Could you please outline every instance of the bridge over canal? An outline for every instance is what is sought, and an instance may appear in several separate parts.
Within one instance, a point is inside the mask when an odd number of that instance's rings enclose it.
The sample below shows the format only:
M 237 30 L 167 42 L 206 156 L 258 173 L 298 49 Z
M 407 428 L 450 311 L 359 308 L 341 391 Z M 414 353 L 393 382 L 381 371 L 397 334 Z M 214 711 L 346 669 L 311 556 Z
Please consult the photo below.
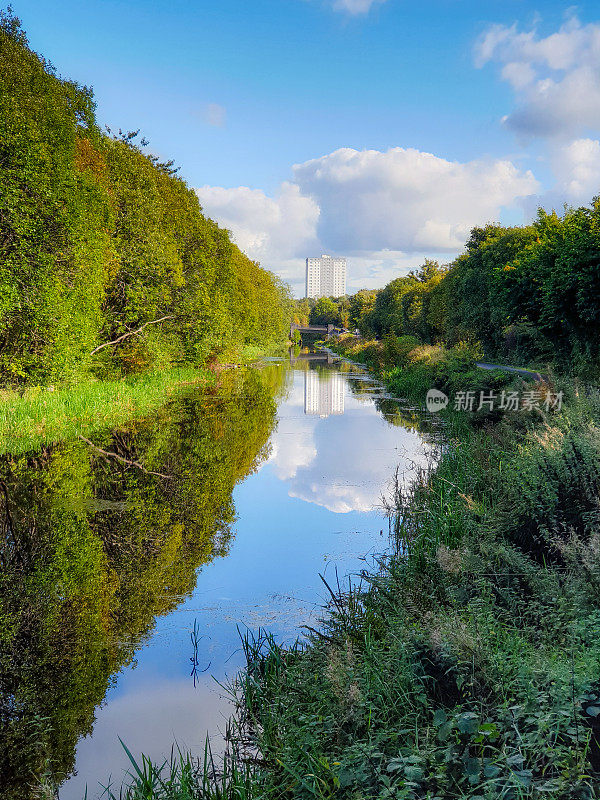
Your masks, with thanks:
M 292 337 L 294 330 L 298 330 L 301 335 L 304 333 L 324 334 L 327 336 L 331 336 L 334 332 L 336 328 L 333 324 L 323 325 L 308 325 L 304 326 L 292 323 L 290 327 L 290 338 Z

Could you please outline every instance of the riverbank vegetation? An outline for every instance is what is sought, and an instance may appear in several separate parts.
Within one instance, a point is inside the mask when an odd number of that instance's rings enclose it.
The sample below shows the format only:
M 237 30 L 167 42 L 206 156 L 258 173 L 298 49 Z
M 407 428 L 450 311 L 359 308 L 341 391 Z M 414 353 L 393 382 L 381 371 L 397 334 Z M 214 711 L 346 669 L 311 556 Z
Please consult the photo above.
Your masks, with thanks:
M 36 450 L 41 446 L 70 439 L 78 435 L 88 436 L 95 431 L 124 424 L 158 409 L 190 385 L 209 385 L 215 382 L 214 372 L 187 367 L 149 372 L 119 380 L 88 381 L 69 387 L 45 387 L 33 386 L 19 392 L 13 391 L 0 392 L 0 456 L 7 453 L 18 455 Z
M 228 232 L 203 215 L 196 195 L 177 174 L 173 164 L 151 154 L 137 132 L 115 133 L 100 129 L 91 88 L 60 77 L 50 63 L 32 51 L 18 21 L 9 11 L 0 14 L 0 299 L 0 382 L 7 386 L 81 381 L 91 375 L 108 378 L 181 364 L 208 364 L 250 346 L 263 348 L 287 338 L 291 307 L 286 285 L 250 260 L 232 242 Z
M 482 357 L 481 345 L 461 342 L 453 346 L 446 346 L 440 343 L 432 345 L 423 343 L 414 336 L 387 333 L 383 341 L 365 340 L 348 335 L 337 336 L 328 343 L 332 350 L 350 359 L 364 364 L 384 381 L 396 396 L 422 402 L 428 390 L 432 388 L 451 394 L 466 387 L 474 392 L 499 390 L 508 386 L 513 378 L 509 373 L 498 371 L 483 371 L 476 366 Z

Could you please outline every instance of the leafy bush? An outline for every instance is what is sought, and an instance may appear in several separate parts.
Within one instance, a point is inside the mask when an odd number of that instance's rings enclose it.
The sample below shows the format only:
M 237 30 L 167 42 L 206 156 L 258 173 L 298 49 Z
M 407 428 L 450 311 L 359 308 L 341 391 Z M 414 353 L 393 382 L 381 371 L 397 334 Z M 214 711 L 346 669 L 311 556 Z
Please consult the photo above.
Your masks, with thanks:
M 398 336 L 392 332 L 388 332 L 383 338 L 383 350 L 384 360 L 387 365 L 394 366 L 401 366 L 407 363 L 407 360 L 410 353 L 422 343 L 417 337 L 406 335 Z

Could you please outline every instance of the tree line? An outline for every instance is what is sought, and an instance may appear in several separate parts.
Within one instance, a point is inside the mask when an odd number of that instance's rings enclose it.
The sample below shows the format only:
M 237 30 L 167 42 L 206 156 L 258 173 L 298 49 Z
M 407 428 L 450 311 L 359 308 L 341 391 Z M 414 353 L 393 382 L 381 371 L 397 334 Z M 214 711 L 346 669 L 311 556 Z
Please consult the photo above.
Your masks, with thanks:
M 596 196 L 589 207 L 566 208 L 562 214 L 540 210 L 532 225 L 510 227 L 490 224 L 472 230 L 463 253 L 447 266 L 431 260 L 405 276 L 396 278 L 379 291 L 362 290 L 352 296 L 297 301 L 296 319 L 306 314 L 312 323 L 317 320 L 359 330 L 363 337 L 380 339 L 407 336 L 428 344 L 443 343 L 451 346 L 461 342 L 480 343 L 487 356 L 526 361 L 569 361 L 579 370 L 598 362 L 600 343 L 600 198 Z
M 32 51 L 18 19 L 10 12 L 0 12 L 0 380 L 6 384 L 75 379 L 91 372 L 101 377 L 182 362 L 202 364 L 247 345 L 261 346 L 284 339 L 292 310 L 287 285 L 247 257 L 231 242 L 230 234 L 204 215 L 196 195 L 177 174 L 171 161 L 164 162 L 146 151 L 147 142 L 135 132 L 101 130 L 97 120 L 92 89 L 61 77 L 47 60 Z

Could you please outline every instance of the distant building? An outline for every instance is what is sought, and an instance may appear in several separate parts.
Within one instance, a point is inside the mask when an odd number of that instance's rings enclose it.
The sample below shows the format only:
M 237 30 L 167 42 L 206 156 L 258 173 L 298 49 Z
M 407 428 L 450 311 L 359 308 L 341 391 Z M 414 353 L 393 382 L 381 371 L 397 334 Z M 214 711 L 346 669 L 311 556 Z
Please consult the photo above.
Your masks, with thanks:
M 321 374 L 318 370 L 309 370 L 304 371 L 305 387 L 304 409 L 305 414 L 326 417 L 330 415 L 340 415 L 344 413 L 344 380 L 342 374 L 338 372 L 334 372 L 327 374 Z
M 329 297 L 339 297 L 346 294 L 346 269 L 347 263 L 346 258 L 337 258 L 327 255 L 323 255 L 319 258 L 306 258 L 306 297 L 310 298 Z

